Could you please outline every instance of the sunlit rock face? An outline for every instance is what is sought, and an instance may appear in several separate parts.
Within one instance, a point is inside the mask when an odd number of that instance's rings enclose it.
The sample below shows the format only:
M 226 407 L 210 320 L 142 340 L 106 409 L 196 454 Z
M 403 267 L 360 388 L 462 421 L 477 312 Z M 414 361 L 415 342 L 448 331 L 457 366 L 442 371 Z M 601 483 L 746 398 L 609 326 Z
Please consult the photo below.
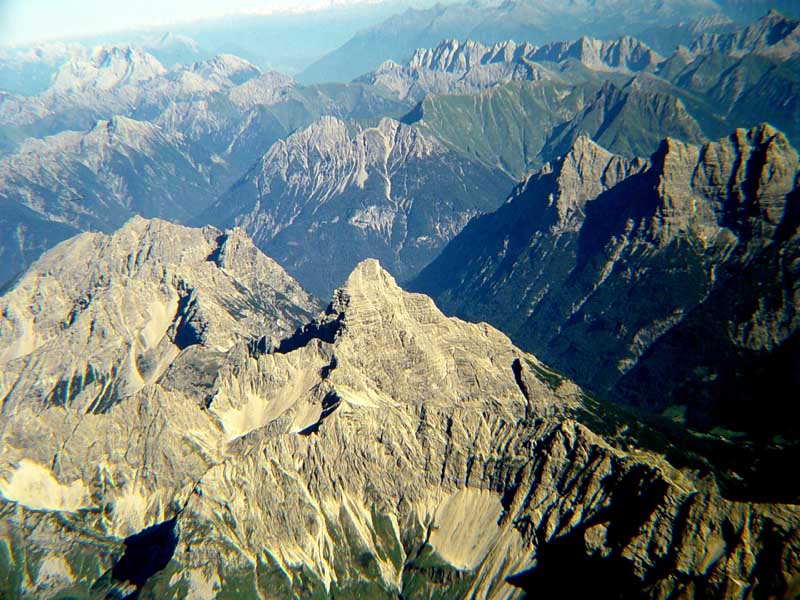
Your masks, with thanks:
M 100 519 L 100 528 L 118 534 L 133 533 L 165 510 L 175 490 L 206 466 L 214 443 L 205 421 L 196 417 L 204 402 L 204 392 L 225 354 L 238 345 L 282 338 L 318 310 L 318 303 L 238 230 L 193 229 L 136 217 L 113 235 L 83 233 L 46 253 L 0 300 L 0 393 L 3 417 L 2 429 L 3 496 L 30 508 L 69 511 L 105 506 L 111 511 Z M 156 462 L 168 469 L 155 468 L 160 485 L 152 485 L 146 473 Z M 191 395 L 173 390 L 176 377 Z M 175 422 L 164 414 L 174 410 Z
M 358 262 L 369 257 L 377 258 L 398 278 L 408 278 L 420 270 L 475 215 L 496 207 L 512 180 L 496 168 L 476 163 L 420 129 L 386 117 L 369 127 L 327 115 L 271 146 L 240 181 L 201 214 L 197 221 L 242 227 L 262 250 L 273 257 L 312 292 L 324 298 L 343 282 Z
M 791 506 L 725 500 L 708 468 L 667 460 L 639 428 L 605 422 L 600 406 L 492 327 L 444 317 L 427 296 L 403 292 L 376 260 L 361 262 L 318 317 L 288 335 L 279 325 L 312 310 L 314 302 L 236 232 L 201 232 L 137 220 L 110 238 L 83 235 L 51 252 L 5 297 L 3 339 L 28 340 L 26 369 L 44 368 L 53 357 L 46 344 L 68 331 L 83 343 L 83 357 L 101 353 L 113 364 L 126 364 L 128 352 L 155 347 L 157 372 L 150 381 L 119 368 L 121 394 L 97 411 L 86 392 L 66 393 L 63 404 L 3 394 L 2 534 L 16 561 L 8 564 L 4 593 L 32 597 L 78 588 L 102 595 L 178 598 L 327 596 L 420 597 L 519 597 L 527 589 L 552 590 L 568 567 L 574 572 L 567 589 L 583 594 L 584 577 L 602 570 L 616 574 L 595 584 L 597 593 L 666 597 L 676 591 L 742 599 L 752 590 L 788 590 L 798 576 L 798 512 Z M 128 293 L 94 298 L 87 308 L 94 322 L 49 327 L 68 296 L 56 287 L 39 301 L 61 297 L 60 304 L 27 319 L 12 316 L 13 300 L 44 284 L 84 287 L 92 269 L 78 260 L 48 263 L 54 252 L 67 252 L 73 243 L 83 256 L 101 256 L 113 274 L 105 289 L 127 286 Z M 188 282 L 202 271 L 206 287 L 194 289 L 195 311 L 178 301 L 174 319 L 157 318 L 147 289 L 169 298 L 178 273 Z M 148 239 L 138 263 L 131 239 Z M 193 333 L 186 344 L 175 342 L 184 326 Z M 26 358 L 7 354 L 4 365 L 15 365 Z

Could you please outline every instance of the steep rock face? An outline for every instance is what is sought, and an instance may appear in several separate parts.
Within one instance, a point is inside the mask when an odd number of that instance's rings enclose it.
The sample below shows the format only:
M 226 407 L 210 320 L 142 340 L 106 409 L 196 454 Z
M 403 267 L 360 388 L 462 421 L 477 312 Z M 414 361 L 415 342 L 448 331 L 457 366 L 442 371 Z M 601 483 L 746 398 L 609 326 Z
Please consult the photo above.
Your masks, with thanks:
M 65 132 L 40 140 L 28 139 L 17 152 L 3 159 L 0 168 L 0 200 L 24 205 L 48 219 L 83 229 L 91 228 L 105 230 L 118 226 L 133 214 L 174 219 L 185 219 L 205 208 L 212 198 L 207 179 L 190 155 L 190 150 L 182 137 L 166 133 L 157 126 L 123 117 L 116 117 L 99 121 L 87 132 Z
M 727 139 L 697 147 L 667 139 L 649 161 L 628 161 L 612 155 L 585 139 L 578 141 L 567 155 L 531 177 L 501 209 L 468 225 L 411 287 L 430 293 L 445 309 L 472 320 L 485 319 L 507 331 L 516 341 L 593 390 L 659 409 L 674 403 L 686 405 L 693 423 L 726 423 L 744 430 L 792 430 L 795 426 L 782 416 L 793 407 L 770 395 L 775 411 L 766 411 L 764 418 L 753 419 L 748 408 L 763 366 L 758 362 L 791 350 L 798 322 L 797 272 L 797 155 L 783 135 L 766 125 L 749 131 L 738 130 Z M 772 374 L 788 386 L 796 385 L 787 364 Z
M 41 257 L 2 299 L 0 330 L 0 395 L 3 414 L 32 411 L 34 415 L 55 406 L 76 414 L 103 413 L 155 380 L 182 359 L 181 351 L 195 346 L 220 354 L 243 340 L 284 336 L 316 310 L 317 303 L 275 263 L 260 253 L 239 229 L 223 233 L 213 228 L 198 230 L 135 217 L 113 235 L 85 233 L 65 242 Z
M 538 62 L 563 63 L 570 60 L 575 61 L 593 70 L 617 70 L 625 72 L 637 72 L 655 69 L 663 58 L 641 41 L 629 36 L 624 36 L 615 40 L 605 41 L 583 36 L 576 41 L 551 43 L 536 49 L 531 57 Z
M 8 578 L 4 592 L 30 597 L 70 589 L 171 598 L 221 598 L 228 594 L 277 597 L 369 594 L 373 597 L 517 597 L 523 589 L 587 593 L 589 583 L 596 595 L 662 597 L 676 593 L 745 599 L 749 594 L 782 595 L 798 583 L 798 513 L 794 506 L 729 501 L 721 497 L 711 476 L 675 467 L 629 438 L 616 447 L 579 422 L 591 409 L 579 389 L 516 348 L 497 330 L 444 317 L 427 297 L 403 292 L 375 260 L 360 263 L 319 318 L 273 346 L 233 348 L 216 366 L 201 404 L 187 380 L 168 372 L 161 382 L 127 398 L 106 414 L 85 416 L 73 436 L 92 428 L 97 442 L 87 452 L 107 456 L 98 475 L 83 461 L 66 470 L 64 457 L 49 467 L 22 458 L 39 450 L 21 443 L 36 433 L 17 428 L 15 444 L 4 444 L 7 475 L 0 485 L 6 499 L 3 538 L 30 577 Z M 142 532 L 126 539 L 125 555 L 114 563 L 115 538 L 128 530 L 108 526 L 122 520 L 126 507 L 158 506 L 141 520 Z M 23 483 L 40 478 L 55 492 L 44 507 Z M 132 424 L 139 438 L 107 433 L 123 414 L 137 414 Z M 117 477 L 122 450 L 137 475 L 124 485 Z M 4 435 L 27 421 L 13 412 L 4 423 Z M 41 414 L 39 423 L 65 418 L 61 411 Z M 121 498 L 113 485 L 136 490 Z M 78 451 L 67 439 L 63 457 Z M 137 564 L 137 552 L 153 559 Z M 613 576 L 586 579 L 602 571 Z M 65 432 L 51 436 L 56 446 Z
M 391 119 L 383 119 L 376 127 L 366 128 L 326 116 L 308 128 L 276 143 L 245 177 L 198 219 L 226 226 L 240 225 L 252 236 L 257 245 L 281 263 L 308 288 L 318 294 L 326 294 L 341 281 L 358 261 L 369 256 L 378 256 L 394 273 L 406 278 L 417 272 L 473 215 L 497 206 L 498 192 L 511 181 L 501 173 L 468 161 L 433 138 Z

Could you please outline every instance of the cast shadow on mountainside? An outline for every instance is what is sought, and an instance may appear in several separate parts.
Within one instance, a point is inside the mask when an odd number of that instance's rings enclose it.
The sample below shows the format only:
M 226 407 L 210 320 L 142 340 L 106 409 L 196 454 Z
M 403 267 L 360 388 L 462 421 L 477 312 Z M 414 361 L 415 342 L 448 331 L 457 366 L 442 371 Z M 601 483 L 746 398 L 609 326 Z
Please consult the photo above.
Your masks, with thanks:
M 654 568 L 654 575 L 642 579 L 636 576 L 633 563 L 624 558 L 623 550 L 665 499 L 668 487 L 662 481 L 652 480 L 646 468 L 633 470 L 615 483 L 613 496 L 616 501 L 570 532 L 550 540 L 540 539 L 536 565 L 532 568 L 507 578 L 508 582 L 522 589 L 530 598 L 594 598 L 598 600 L 641 600 L 654 596 L 653 583 L 662 575 L 675 568 L 680 559 L 680 551 L 673 547 Z M 790 590 L 786 583 L 771 574 L 778 572 L 781 558 L 777 532 L 766 528 L 761 534 L 763 546 L 754 558 L 754 571 L 763 575 L 752 591 L 754 599 L 789 598 Z M 698 598 L 714 597 L 715 592 L 702 577 L 682 575 L 675 582 L 673 594 L 683 593 Z M 721 533 L 726 547 L 734 548 L 742 543 L 741 535 L 729 521 L 722 521 Z M 672 526 L 674 537 L 683 536 L 690 521 L 690 508 L 687 504 Z M 607 550 L 600 552 L 592 549 L 593 530 L 605 530 Z
M 123 590 L 125 600 L 134 600 L 138 598 L 142 589 L 151 577 L 165 568 L 172 558 L 179 540 L 175 530 L 177 522 L 177 516 L 169 520 L 156 524 L 126 538 L 124 554 L 114 566 L 111 571 L 112 580 L 123 584 L 127 582 L 135 587 L 135 591 Z M 120 590 L 112 590 L 105 597 L 114 600 L 118 597 Z

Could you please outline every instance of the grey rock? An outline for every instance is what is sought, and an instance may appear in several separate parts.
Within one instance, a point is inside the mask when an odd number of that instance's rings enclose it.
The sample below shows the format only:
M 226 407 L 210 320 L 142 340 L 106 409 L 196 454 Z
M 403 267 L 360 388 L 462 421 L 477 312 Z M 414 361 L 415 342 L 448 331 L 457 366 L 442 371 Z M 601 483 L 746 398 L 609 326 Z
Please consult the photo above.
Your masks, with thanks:
M 270 596 L 371 594 L 378 597 L 440 593 L 447 597 L 518 598 L 524 589 L 575 594 L 637 594 L 658 599 L 674 595 L 746 598 L 755 590 L 779 596 L 798 580 L 798 515 L 794 506 L 730 501 L 721 496 L 711 476 L 670 464 L 664 457 L 629 438 L 625 449 L 580 423 L 589 405 L 581 390 L 514 346 L 504 335 L 489 326 L 444 317 L 427 297 L 403 292 L 375 260 L 360 263 L 320 317 L 270 349 L 234 348 L 224 356 L 205 409 L 192 400 L 193 392 L 146 387 L 104 414 L 88 417 L 96 442 L 87 451 L 103 457 L 97 476 L 85 461 L 60 471 L 5 455 L 7 475 L 0 489 L 17 508 L 6 507 L 1 534 L 14 551 L 28 550 L 20 564 L 32 575 L 8 593 L 31 597 L 73 586 L 103 594 L 126 589 L 162 597 L 212 598 L 228 593 Z M 135 514 L 157 548 L 167 550 L 166 570 L 147 575 L 112 567 L 115 537 L 127 532 Z M 62 506 L 37 506 L 34 493 L 22 494 L 24 479 L 36 476 L 61 492 Z M 19 413 L 7 416 L 6 426 L 64 421 L 64 409 L 50 408 L 33 421 Z M 19 430 L 12 447 L 18 456 L 32 456 L 39 431 Z M 68 503 L 83 487 L 94 490 L 80 511 Z M 122 435 L 119 421 L 124 415 L 138 436 Z M 95 572 L 75 567 L 81 559 L 99 565 Z M 123 484 L 119 475 L 127 469 L 136 474 Z M 52 433 L 55 445 L 66 432 L 61 428 Z M 608 576 L 587 579 L 599 567 Z
M 278 265 L 258 251 L 241 231 L 198 230 L 136 217 L 112 235 L 86 233 L 64 242 L 44 255 L 2 297 L 0 329 L 0 362 L 3 366 L 0 387 L 3 413 L 12 414 L 22 409 L 38 412 L 55 405 L 79 414 L 100 414 L 163 376 L 186 348 L 194 346 L 222 354 L 237 344 L 285 336 L 317 309 L 317 302 L 300 288 Z
M 208 178 L 200 166 L 193 161 L 189 146 L 181 134 L 171 134 L 152 124 L 120 116 L 96 122 L 88 131 L 62 133 L 39 140 L 30 137 L 16 152 L 0 160 L 0 199 L 5 202 L 19 203 L 47 219 L 79 229 L 109 230 L 118 227 L 134 214 L 178 220 L 184 220 L 207 207 L 213 197 Z
M 654 69 L 663 59 L 641 42 L 627 36 L 610 42 L 584 37 L 573 42 L 557 42 L 538 47 L 527 43 L 517 44 L 512 41 L 501 42 L 488 46 L 472 41 L 461 43 L 456 40 L 446 40 L 433 49 L 418 49 L 406 64 L 401 65 L 389 60 L 376 70 L 357 79 L 389 90 L 401 99 L 421 100 L 426 94 L 470 94 L 512 81 L 533 81 L 548 80 L 561 81 L 561 71 L 576 63 L 593 71 L 627 73 Z
M 673 403 L 687 405 L 693 422 L 707 425 L 722 422 L 742 430 L 794 431 L 794 421 L 783 417 L 794 409 L 777 396 L 770 400 L 775 408 L 754 419 L 747 408 L 760 394 L 752 377 L 783 352 L 793 356 L 799 301 L 796 290 L 798 158 L 782 133 L 766 125 L 702 146 L 693 146 L 667 138 L 650 160 L 629 161 L 613 155 L 584 138 L 574 144 L 571 151 L 520 186 L 515 195 L 494 214 L 472 221 L 411 286 L 431 294 L 445 309 L 470 320 L 488 320 L 510 334 L 513 339 L 593 391 L 660 410 Z M 762 382 L 773 378 L 791 387 L 791 367 L 785 366 Z
M 396 275 L 407 279 L 421 269 L 473 215 L 495 207 L 511 179 L 497 170 L 474 163 L 417 128 L 384 118 L 374 128 L 331 117 L 323 117 L 307 128 L 275 143 L 251 171 L 196 220 L 225 227 L 242 226 L 260 248 L 277 260 L 306 287 L 318 295 L 326 295 L 344 280 L 356 263 L 369 256 L 379 257 Z

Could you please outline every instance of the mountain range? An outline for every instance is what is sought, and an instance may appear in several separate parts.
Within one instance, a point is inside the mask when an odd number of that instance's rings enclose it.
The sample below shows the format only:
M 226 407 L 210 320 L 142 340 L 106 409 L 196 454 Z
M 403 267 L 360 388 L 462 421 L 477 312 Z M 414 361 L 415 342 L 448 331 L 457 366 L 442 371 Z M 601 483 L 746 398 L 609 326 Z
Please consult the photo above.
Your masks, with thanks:
M 763 101 L 753 99 L 767 93 L 763 78 L 776 84 L 775 69 L 791 73 L 796 55 L 775 49 L 792 47 L 791 36 L 798 23 L 771 13 L 739 35 L 744 39 L 765 39 L 766 31 L 778 32 L 746 54 L 728 52 L 726 42 L 718 49 L 697 51 L 687 63 L 682 50 L 666 60 L 640 42 L 627 37 L 607 43 L 586 39 L 538 48 L 509 42 L 488 47 L 475 43 L 444 42 L 434 49 L 420 50 L 406 66 L 390 62 L 357 81 L 405 102 L 422 98 L 394 129 L 405 139 L 423 140 L 438 151 L 422 157 L 419 152 L 396 152 L 392 145 L 368 143 L 388 122 L 373 130 L 351 120 L 335 124 L 326 119 L 277 143 L 195 223 L 211 222 L 223 227 L 241 224 L 260 246 L 317 295 L 327 295 L 363 257 L 378 256 L 389 271 L 404 281 L 414 276 L 475 213 L 498 207 L 507 195 L 510 183 L 567 151 L 582 134 L 629 158 L 648 154 L 667 136 L 699 145 L 734 128 L 757 126 Z M 760 54 L 770 67 L 738 86 L 737 97 L 748 99 L 721 116 L 716 89 Z M 700 68 L 711 83 L 702 90 L 683 80 L 699 61 L 715 64 Z M 779 123 L 795 122 L 796 103 L 780 103 L 772 114 Z M 443 155 L 450 166 L 430 167 Z M 448 183 L 448 173 L 456 173 L 459 182 Z M 437 178 L 407 174 L 437 172 Z M 795 97 L 790 84 L 781 93 Z M 370 174 L 377 165 L 379 176 Z
M 444 317 L 425 296 L 403 292 L 374 259 L 358 265 L 324 311 L 288 337 L 272 337 L 312 307 L 296 285 L 236 231 L 192 230 L 137 218 L 112 236 L 83 234 L 45 254 L 3 299 L 3 455 L 2 492 L 3 538 L 8 551 L 0 584 L 7 595 L 91 594 L 114 597 L 330 596 L 413 597 L 509 597 L 524 590 L 633 597 L 659 596 L 674 590 L 740 599 L 746 593 L 780 595 L 796 582 L 797 514 L 791 505 L 728 500 L 719 493 L 706 463 L 670 462 L 640 429 L 596 430 L 612 424 L 577 386 L 553 372 L 491 327 Z M 77 354 L 64 361 L 64 343 Z M 585 576 L 563 579 L 567 571 Z
M 582 136 L 568 153 L 529 178 L 498 211 L 472 221 L 410 287 L 430 294 L 443 309 L 468 319 L 486 319 L 508 333 L 517 342 L 594 392 L 661 411 L 678 403 L 691 424 L 723 423 L 735 430 L 775 434 L 794 430 L 793 407 L 784 400 L 796 384 L 794 355 L 798 307 L 796 267 L 799 174 L 797 153 L 779 131 L 763 126 L 697 147 L 667 138 L 649 160 L 627 160 L 609 152 Z M 760 400 L 764 412 L 752 415 L 752 403 L 772 384 L 783 391 Z
M 800 484 L 790 469 L 799 459 L 800 209 L 800 29 L 796 3 L 729 0 L 449 1 L 438 6 L 400 0 L 291 15 L 235 17 L 161 31 L 113 33 L 95 40 L 0 49 L 0 245 L 0 598 L 213 599 L 236 598 L 673 598 L 776 599 L 800 595 Z M 343 45 L 296 77 L 295 72 L 343 41 Z
M 623 73 L 653 70 L 663 59 L 640 41 L 627 37 L 608 42 L 585 37 L 575 41 L 555 43 L 540 47 L 508 41 L 488 46 L 470 40 L 462 44 L 455 40 L 446 40 L 434 48 L 417 50 L 407 64 L 401 65 L 390 60 L 359 80 L 385 88 L 402 99 L 423 100 L 427 95 L 476 93 L 512 81 L 522 80 L 531 81 L 551 80 L 560 81 L 560 77 L 546 68 L 548 64 L 562 72 L 572 61 L 595 71 L 617 71 Z
M 631 158 L 649 153 L 666 135 L 695 144 L 719 137 L 735 128 L 756 126 L 765 101 L 775 106 L 771 120 L 795 142 L 798 136 L 793 80 L 797 23 L 774 12 L 738 32 L 714 36 L 700 35 L 694 44 L 665 57 L 629 36 L 606 42 L 588 38 L 540 46 L 507 42 L 492 45 L 449 40 L 432 49 L 418 51 L 406 65 L 388 62 L 350 84 L 301 85 L 285 75 L 261 71 L 245 60 L 225 55 L 168 70 L 144 51 L 129 47 L 99 47 L 87 58 L 74 58 L 58 71 L 49 90 L 32 98 L 8 96 L 1 112 L 8 165 L 26 164 L 19 176 L 9 177 L 3 194 L 40 214 L 45 222 L 31 228 L 40 231 L 48 220 L 78 229 L 119 226 L 131 212 L 223 227 L 241 223 L 263 249 L 277 257 L 302 283 L 323 296 L 328 294 L 361 259 L 377 255 L 402 281 L 413 277 L 474 214 L 498 207 L 516 181 L 566 151 L 578 136 L 587 134 L 611 150 Z M 440 173 L 463 171 L 462 187 L 422 178 L 396 197 L 335 178 L 359 166 L 354 154 L 328 143 L 329 151 L 285 160 L 286 169 L 276 174 L 273 158 L 281 155 L 283 144 L 324 137 L 329 117 L 342 123 L 326 130 L 373 131 L 385 117 L 400 119 L 397 130 L 438 148 L 448 164 Z M 84 174 L 84 165 L 108 165 L 104 156 L 91 156 L 91 142 L 65 155 L 87 154 L 74 165 L 55 165 L 52 157 L 104 125 L 126 117 L 158 138 L 158 151 L 127 147 L 122 166 Z M 18 261 L 5 267 L 5 281 L 34 258 L 43 241 L 64 239 L 55 233 L 11 243 Z M 419 165 L 401 152 L 382 178 L 405 177 Z M 146 167 L 156 155 L 168 165 L 169 181 L 159 182 Z M 71 193 L 87 196 L 80 217 L 63 213 Z M 141 197 L 162 188 L 170 199 L 156 212 Z M 322 195 L 333 223 L 310 225 Z M 31 134 L 44 139 L 33 161 L 24 143 Z M 324 172 L 327 189 L 311 191 L 316 184 L 304 171 Z M 103 214 L 99 205 L 126 206 L 115 219 Z M 285 183 L 296 177 L 299 183 L 284 193 L 274 186 L 274 176 Z M 58 200 L 42 190 L 74 189 Z M 306 246 L 322 250 L 311 260 L 303 253 Z M 114 189 L 129 190 L 129 199 L 114 198 Z M 412 211 L 407 205 L 412 194 L 419 195 Z M 445 189 L 444 210 L 435 206 Z M 298 203 L 307 207 L 295 223 Z M 331 173 L 327 160 L 341 163 Z M 332 247 L 343 260 L 336 267 Z
M 331 117 L 326 117 L 276 143 L 244 178 L 197 219 L 201 222 L 212 222 L 227 226 L 241 226 L 261 248 L 281 263 L 311 291 L 320 295 L 329 293 L 365 255 L 382 259 L 394 272 L 410 277 L 430 261 L 445 243 L 473 216 L 496 207 L 496 193 L 511 182 L 502 172 L 467 161 L 435 139 L 392 119 L 384 119 L 375 127 L 362 128 Z
M 800 18 L 796 4 L 790 0 L 782 2 L 762 1 L 667 0 L 662 2 L 638 2 L 627 0 L 549 2 L 545 0 L 514 0 L 505 2 L 461 2 L 436 5 L 430 8 L 409 9 L 355 35 L 340 47 L 309 66 L 297 76 L 301 81 L 312 82 L 336 80 L 347 81 L 376 68 L 386 58 L 404 63 L 419 48 L 433 47 L 445 38 L 470 39 L 486 44 L 512 40 L 540 45 L 589 35 L 605 39 L 628 35 L 648 34 L 648 41 L 668 40 L 660 44 L 659 51 L 673 52 L 677 40 L 687 40 L 681 29 L 688 29 L 692 32 L 725 33 L 730 31 L 730 17 L 741 23 L 755 19 L 774 8 L 791 17 Z M 696 21 L 687 24 L 687 14 Z
M 3 247 L 17 247 L 0 268 L 1 280 L 6 282 L 25 268 L 40 252 L 69 235 L 85 230 L 110 231 L 119 227 L 133 215 L 183 220 L 208 206 L 214 199 L 208 175 L 194 163 L 189 146 L 181 135 L 169 134 L 152 124 L 120 116 L 98 121 L 88 132 L 66 131 L 41 140 L 27 139 L 16 153 L 0 159 L 0 205 L 21 216 L 17 234 L 4 239 Z M 40 231 L 51 243 L 41 244 Z

